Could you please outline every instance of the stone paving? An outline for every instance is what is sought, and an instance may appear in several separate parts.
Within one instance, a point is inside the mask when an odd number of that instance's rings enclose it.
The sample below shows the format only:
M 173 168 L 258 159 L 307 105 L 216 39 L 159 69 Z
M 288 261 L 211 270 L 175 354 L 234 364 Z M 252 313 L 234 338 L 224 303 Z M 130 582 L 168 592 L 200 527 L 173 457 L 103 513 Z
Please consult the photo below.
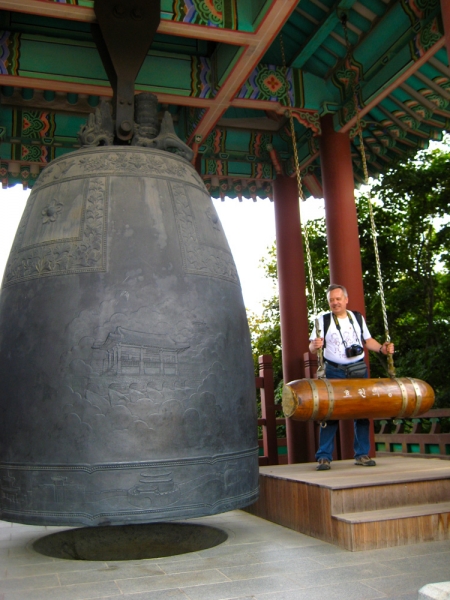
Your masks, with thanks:
M 189 521 L 218 527 L 229 533 L 227 541 L 216 547 L 193 553 L 155 559 L 108 562 L 67 560 L 45 557 L 34 551 L 30 545 L 38 538 L 67 528 L 29 526 L 0 522 L 0 600 L 85 600 L 95 598 L 129 600 L 367 600 L 375 599 L 417 600 L 419 589 L 429 583 L 450 581 L 450 541 L 433 542 L 372 551 L 352 553 L 237 510 L 219 515 Z

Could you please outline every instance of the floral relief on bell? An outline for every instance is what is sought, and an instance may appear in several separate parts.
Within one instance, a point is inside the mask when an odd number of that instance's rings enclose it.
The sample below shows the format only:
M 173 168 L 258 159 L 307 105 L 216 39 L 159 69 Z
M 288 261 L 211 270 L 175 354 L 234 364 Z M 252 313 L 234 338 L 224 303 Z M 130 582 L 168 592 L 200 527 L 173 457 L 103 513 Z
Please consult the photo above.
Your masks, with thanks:
M 42 222 L 44 224 L 55 222 L 57 218 L 63 207 L 63 204 L 55 199 L 53 199 L 42 211 L 41 213 L 43 217 Z

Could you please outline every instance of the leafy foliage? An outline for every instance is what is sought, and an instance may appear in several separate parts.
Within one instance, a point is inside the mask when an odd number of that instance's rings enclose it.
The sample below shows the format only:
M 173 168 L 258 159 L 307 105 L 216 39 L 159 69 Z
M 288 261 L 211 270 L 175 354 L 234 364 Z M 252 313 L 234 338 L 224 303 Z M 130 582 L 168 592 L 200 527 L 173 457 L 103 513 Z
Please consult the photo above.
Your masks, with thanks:
M 272 355 L 273 361 L 274 382 L 276 387 L 282 378 L 281 339 L 279 301 L 278 295 L 274 294 L 274 296 L 263 303 L 263 310 L 261 316 L 251 312 L 248 316 L 252 345 L 253 358 L 255 367 L 255 374 L 258 374 L 258 356 L 266 354 Z M 277 282 L 276 247 L 275 244 L 268 250 L 267 257 L 261 258 L 261 264 L 265 272 L 266 277 L 272 279 L 275 285 Z
M 391 338 L 396 344 L 396 368 L 398 376 L 413 376 L 428 381 L 435 390 L 437 399 L 436 406 L 450 406 L 450 374 L 445 366 L 450 350 L 450 262 L 449 258 L 450 226 L 448 219 L 450 204 L 450 153 L 440 150 L 420 152 L 415 158 L 399 165 L 388 173 L 370 190 L 377 232 L 377 240 L 383 275 L 383 284 Z M 368 195 L 359 197 L 358 208 L 366 307 L 372 334 L 379 339 L 385 338 L 375 264 L 375 257 L 370 232 Z M 375 366 L 372 372 L 379 374 Z
M 317 312 L 326 311 L 329 309 L 324 292 L 328 286 L 330 281 L 329 272 L 325 219 L 312 220 L 306 223 L 305 228 L 308 241 L 313 273 L 314 282 L 311 281 L 308 272 L 307 291 L 307 300 L 308 312 L 310 317 L 314 316 L 314 309 L 312 300 L 311 287 L 313 284 L 315 292 Z
M 279 296 L 276 292 L 273 297 L 263 303 L 263 310 L 261 316 L 251 312 L 248 317 L 252 341 L 253 355 L 256 374 L 258 370 L 258 355 L 269 354 L 273 356 L 274 382 L 281 400 L 282 364 Z M 324 219 L 307 222 L 311 259 L 314 270 L 314 282 L 318 310 L 324 310 L 328 308 L 324 294 L 318 294 L 317 290 L 323 290 L 328 286 L 329 274 L 325 225 Z M 261 259 L 261 264 L 267 277 L 271 279 L 276 287 L 277 283 L 276 244 L 272 245 L 266 256 Z M 313 315 L 313 308 L 310 290 L 308 286 L 307 293 L 309 314 Z M 312 282 L 308 282 L 309 287 Z
M 446 366 L 450 353 L 450 152 L 441 150 L 420 151 L 416 157 L 398 165 L 370 187 L 368 192 L 360 194 L 357 201 L 366 308 L 370 330 L 373 336 L 382 341 L 386 337 L 370 222 L 369 203 L 370 197 L 375 223 L 390 337 L 396 345 L 395 361 L 397 376 L 413 376 L 427 381 L 434 387 L 438 407 L 450 407 L 450 371 Z M 264 304 L 262 316 L 249 315 L 255 361 L 259 354 L 273 354 L 275 383 L 282 379 L 281 348 L 278 299 L 276 295 Z M 324 219 L 307 222 L 307 230 L 314 276 L 318 312 L 328 308 L 323 292 L 328 285 L 329 277 L 326 236 Z M 267 276 L 276 281 L 276 250 L 274 246 L 263 263 Z M 374 377 L 385 376 L 385 371 L 372 354 L 371 371 Z M 307 290 L 309 314 L 313 314 L 310 290 Z

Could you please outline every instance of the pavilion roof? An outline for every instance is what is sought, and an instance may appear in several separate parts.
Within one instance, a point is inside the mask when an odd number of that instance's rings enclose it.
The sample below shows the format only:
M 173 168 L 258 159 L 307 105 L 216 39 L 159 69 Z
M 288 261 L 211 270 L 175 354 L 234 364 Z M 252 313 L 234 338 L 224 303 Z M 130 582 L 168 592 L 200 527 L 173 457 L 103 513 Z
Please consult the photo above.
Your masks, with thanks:
M 136 80 L 136 91 L 149 91 L 157 95 L 161 111 L 168 109 L 172 114 L 177 134 L 193 148 L 203 177 L 213 196 L 271 197 L 271 183 L 278 173 L 295 173 L 287 108 L 291 106 L 305 195 L 322 196 L 319 154 L 320 117 L 332 113 L 336 130 L 350 132 L 356 185 L 364 180 L 354 98 L 356 94 L 370 176 L 376 176 L 432 140 L 439 140 L 450 124 L 450 72 L 444 37 L 439 0 L 171 0 L 161 0 L 161 19 L 157 33 Z M 111 98 L 112 91 L 90 30 L 95 21 L 94 0 L 0 0 L 0 104 L 1 176 L 4 187 L 20 182 L 31 187 L 42 167 L 53 158 L 79 147 L 77 132 L 102 98 Z M 347 32 L 341 21 L 344 13 L 347 21 Z

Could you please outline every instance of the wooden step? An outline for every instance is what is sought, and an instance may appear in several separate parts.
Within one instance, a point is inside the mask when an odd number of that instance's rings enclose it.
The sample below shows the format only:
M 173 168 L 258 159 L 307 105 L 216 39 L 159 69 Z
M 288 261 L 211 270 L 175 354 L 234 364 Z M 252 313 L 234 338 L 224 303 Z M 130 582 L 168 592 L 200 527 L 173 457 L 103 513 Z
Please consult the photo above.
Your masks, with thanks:
M 367 469 L 354 465 L 354 460 L 334 461 L 330 471 L 317 472 L 315 463 L 307 463 L 260 467 L 260 495 L 258 501 L 245 509 L 255 515 L 308 535 L 337 545 L 351 551 L 359 551 L 450 539 L 450 461 L 444 460 L 407 457 L 377 457 L 377 468 Z
M 333 514 L 331 518 L 351 524 L 362 523 L 366 523 L 408 518 L 439 514 L 450 513 L 450 502 L 440 502 L 431 504 L 411 505 L 401 506 L 392 508 L 366 511 L 337 514 Z

